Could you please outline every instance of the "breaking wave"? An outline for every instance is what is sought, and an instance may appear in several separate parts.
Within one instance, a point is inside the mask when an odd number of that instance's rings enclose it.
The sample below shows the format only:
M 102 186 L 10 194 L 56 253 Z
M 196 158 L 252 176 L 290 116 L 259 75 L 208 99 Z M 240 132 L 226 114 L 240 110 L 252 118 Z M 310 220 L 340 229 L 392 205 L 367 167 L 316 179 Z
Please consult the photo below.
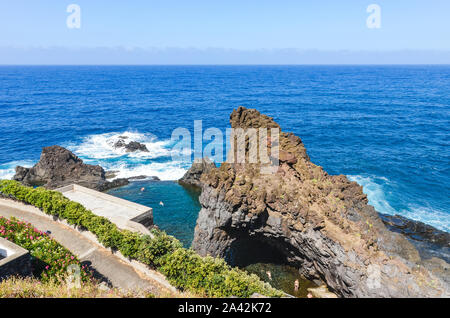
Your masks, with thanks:
M 146 159 L 152 159 L 162 157 L 171 157 L 170 146 L 170 140 L 160 141 L 152 134 L 146 134 L 128 131 L 121 133 L 110 133 L 91 135 L 84 138 L 80 144 L 68 144 L 67 147 L 79 156 L 91 160 L 96 160 L 111 159 L 120 157 Z M 124 148 L 115 148 L 113 145 L 123 137 L 127 141 L 136 141 L 144 144 L 150 152 L 141 152 L 127 153 Z
M 12 179 L 12 178 L 15 174 L 15 168 L 16 166 L 20 166 L 27 167 L 28 168 L 33 166 L 34 162 L 30 161 L 14 161 L 4 164 L 0 164 L 0 180 L 3 179 Z
M 110 133 L 91 135 L 82 139 L 81 143 L 75 144 L 68 144 L 67 147 L 81 158 L 87 163 L 101 165 L 105 170 L 117 172 L 115 178 L 125 178 L 144 175 L 149 177 L 155 176 L 162 180 L 176 180 L 182 177 L 189 167 L 188 163 L 172 161 L 172 144 L 171 140 L 160 140 L 152 134 L 128 131 L 119 133 Z M 126 137 L 125 141 L 136 141 L 145 145 L 150 152 L 145 152 L 139 151 L 128 154 L 124 148 L 115 148 L 114 145 L 121 137 Z
M 86 163 L 102 166 L 106 171 L 115 171 L 115 178 L 127 178 L 135 176 L 146 176 L 150 177 L 155 176 L 162 180 L 179 180 L 189 168 L 189 163 L 184 162 L 172 161 L 172 145 L 171 140 L 159 140 L 154 135 L 128 131 L 120 133 L 114 133 L 96 134 L 85 137 L 78 142 L 70 142 L 62 145 L 73 152 L 82 159 Z M 18 165 L 26 167 L 31 167 L 36 163 L 32 161 L 15 161 L 0 165 L 0 179 L 11 179 L 15 173 L 15 167 Z M 121 137 L 126 137 L 126 140 L 139 142 L 146 145 L 149 152 L 139 152 L 128 153 L 122 148 L 115 148 L 114 145 Z
M 379 212 L 385 214 L 393 215 L 397 214 L 405 217 L 431 225 L 438 229 L 448 232 L 450 232 L 450 214 L 439 210 L 413 204 L 406 204 L 405 207 L 396 209 L 392 207 L 396 198 L 388 189 L 390 185 L 391 181 L 384 177 L 361 175 L 349 175 L 347 176 L 351 181 L 355 181 L 363 187 L 363 191 L 367 196 L 370 204 Z

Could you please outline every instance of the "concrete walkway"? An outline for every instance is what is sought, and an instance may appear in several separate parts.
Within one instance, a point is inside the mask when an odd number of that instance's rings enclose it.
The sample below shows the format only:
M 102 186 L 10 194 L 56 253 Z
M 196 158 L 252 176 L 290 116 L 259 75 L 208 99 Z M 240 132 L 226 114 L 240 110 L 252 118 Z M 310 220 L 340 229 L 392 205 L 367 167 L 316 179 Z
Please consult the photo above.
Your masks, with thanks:
M 111 253 L 111 251 L 103 247 L 71 227 L 54 220 L 35 207 L 25 205 L 19 202 L 5 199 L 0 199 L 0 215 L 7 218 L 14 217 L 29 223 L 41 231 L 50 231 L 53 238 L 73 253 L 83 262 L 87 263 L 99 274 L 107 279 L 107 281 L 115 287 L 125 290 L 147 291 L 159 296 L 176 296 L 177 292 L 165 280 L 163 275 L 149 269 L 140 271 L 132 264 Z
M 150 235 L 150 231 L 146 227 L 153 225 L 153 217 L 152 208 L 113 196 L 97 191 L 80 186 L 80 185 L 73 184 L 68 186 L 54 190 L 62 193 L 67 198 L 81 204 L 87 209 L 93 212 L 95 214 L 107 218 L 119 228 Z

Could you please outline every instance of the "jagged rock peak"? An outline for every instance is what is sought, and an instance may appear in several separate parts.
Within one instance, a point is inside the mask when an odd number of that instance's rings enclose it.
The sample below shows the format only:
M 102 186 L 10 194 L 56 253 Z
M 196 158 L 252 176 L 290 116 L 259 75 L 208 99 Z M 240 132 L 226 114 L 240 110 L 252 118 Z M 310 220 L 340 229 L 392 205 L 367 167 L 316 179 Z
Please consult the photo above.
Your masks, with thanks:
M 202 255 L 208 254 L 230 258 L 239 254 L 239 249 L 255 253 L 259 250 L 253 244 L 262 244 L 281 253 L 284 261 L 299 268 L 305 277 L 324 281 L 331 290 L 341 296 L 358 297 L 449 296 L 448 282 L 440 275 L 446 271 L 436 270 L 432 273 L 426 268 L 443 268 L 441 260 L 436 262 L 422 261 L 417 250 L 403 235 L 389 231 L 384 225 L 375 209 L 369 205 L 361 186 L 342 175 L 330 175 L 319 166 L 312 163 L 300 138 L 290 133 L 280 132 L 279 164 L 272 174 L 261 173 L 261 164 L 243 164 L 226 162 L 202 175 L 202 192 L 200 198 L 202 208 L 199 214 L 192 247 Z M 260 114 L 257 110 L 240 107 L 231 114 L 230 121 L 233 128 L 279 128 L 272 118 Z M 258 253 L 267 253 L 265 249 Z
M 265 115 L 261 115 L 260 112 L 255 109 L 248 109 L 242 106 L 239 106 L 238 109 L 234 110 L 230 116 L 230 123 L 232 128 L 281 128 L 271 117 Z

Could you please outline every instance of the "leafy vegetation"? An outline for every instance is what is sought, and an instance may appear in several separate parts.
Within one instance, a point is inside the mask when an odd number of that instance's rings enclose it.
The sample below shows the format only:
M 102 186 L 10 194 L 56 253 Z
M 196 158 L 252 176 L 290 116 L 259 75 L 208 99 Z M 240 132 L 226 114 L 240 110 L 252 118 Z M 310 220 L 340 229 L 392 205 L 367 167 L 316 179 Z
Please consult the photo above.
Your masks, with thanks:
M 67 274 L 67 267 L 70 265 L 77 265 L 81 269 L 80 274 L 80 278 L 82 282 L 87 282 L 92 278 L 92 274 L 85 265 L 80 264 L 80 261 L 69 251 L 46 234 L 38 230 L 31 225 L 13 218 L 10 220 L 0 216 L 0 236 L 28 250 L 32 258 L 32 265 L 33 275 L 40 278 L 43 281 L 57 281 L 63 279 Z
M 139 261 L 160 270 L 173 285 L 184 291 L 188 291 L 209 297 L 228 297 L 233 296 L 248 297 L 255 293 L 276 297 L 280 297 L 284 295 L 281 291 L 275 289 L 262 281 L 255 275 L 251 275 L 237 268 L 232 268 L 221 259 L 209 257 L 201 257 L 192 250 L 183 248 L 181 243 L 175 238 L 157 229 L 152 230 L 153 237 L 118 229 L 116 225 L 105 218 L 96 215 L 79 204 L 66 198 L 59 192 L 38 188 L 26 187 L 15 181 L 3 180 L 0 184 L 0 193 L 11 198 L 36 206 L 47 214 L 55 216 L 65 220 L 69 223 L 83 228 L 93 233 L 103 245 L 119 251 L 125 256 Z

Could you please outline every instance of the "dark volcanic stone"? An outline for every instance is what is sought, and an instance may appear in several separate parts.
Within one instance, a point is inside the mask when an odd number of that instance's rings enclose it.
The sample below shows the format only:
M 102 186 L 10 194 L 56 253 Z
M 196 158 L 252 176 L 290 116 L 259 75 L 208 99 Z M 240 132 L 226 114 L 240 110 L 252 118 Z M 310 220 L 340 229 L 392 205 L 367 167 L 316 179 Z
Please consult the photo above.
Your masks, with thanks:
M 23 181 L 23 180 L 26 176 L 28 173 L 30 169 L 29 168 L 25 168 L 20 166 L 18 166 L 15 168 L 15 172 L 16 172 L 13 178 L 13 180 L 19 181 Z
M 129 183 L 128 179 L 124 178 L 119 178 L 112 181 L 106 182 L 97 188 L 98 191 L 106 191 L 115 188 L 121 187 L 129 184 Z
M 134 176 L 127 179 L 130 181 L 146 180 L 151 181 L 160 181 L 160 179 L 156 176 L 150 176 L 150 177 L 145 175 L 142 175 L 138 176 Z
M 205 158 L 195 160 L 191 167 L 179 181 L 180 184 L 185 185 L 193 186 L 201 188 L 201 178 L 202 174 L 207 173 L 212 169 L 216 168 L 216 165 L 210 159 L 205 157 Z
M 145 145 L 135 141 L 132 141 L 125 146 L 125 147 L 128 152 L 133 152 L 138 151 L 149 152 L 146 146 Z
M 389 215 L 381 214 L 380 215 L 383 221 L 387 226 L 393 230 L 401 233 L 415 240 L 420 241 L 425 241 L 443 247 L 450 247 L 450 233 L 444 232 L 422 222 L 411 220 L 402 216 L 398 215 L 393 216 Z
M 389 230 L 402 234 L 407 237 L 416 248 L 423 259 L 429 259 L 435 257 L 441 258 L 447 262 L 450 262 L 450 233 L 439 230 L 429 225 L 397 215 L 393 216 L 390 215 L 380 214 L 381 218 Z
M 125 142 L 124 138 L 120 138 L 114 145 L 115 148 L 125 148 L 127 152 L 137 152 L 135 151 L 149 152 L 149 151 L 145 145 L 141 143 L 135 141 L 131 141 L 128 143 Z
M 105 182 L 105 173 L 102 167 L 84 164 L 82 160 L 65 148 L 59 146 L 44 147 L 39 162 L 25 173 L 24 167 L 16 167 L 16 174 L 13 179 L 21 182 L 27 185 L 36 186 L 44 185 L 46 187 L 52 189 L 75 183 L 91 188 L 97 188 Z
M 110 179 L 115 178 L 117 174 L 120 171 L 106 171 L 105 173 L 105 177 L 106 179 Z
M 58 188 L 72 184 L 76 184 L 101 191 L 108 189 L 112 187 L 116 187 L 127 184 L 128 180 L 115 180 L 111 182 L 106 181 L 104 169 L 100 166 L 84 164 L 82 160 L 70 151 L 60 146 L 53 146 L 43 148 L 39 162 L 31 168 L 16 167 L 16 174 L 13 179 L 19 181 L 28 186 L 44 186 L 50 189 Z

